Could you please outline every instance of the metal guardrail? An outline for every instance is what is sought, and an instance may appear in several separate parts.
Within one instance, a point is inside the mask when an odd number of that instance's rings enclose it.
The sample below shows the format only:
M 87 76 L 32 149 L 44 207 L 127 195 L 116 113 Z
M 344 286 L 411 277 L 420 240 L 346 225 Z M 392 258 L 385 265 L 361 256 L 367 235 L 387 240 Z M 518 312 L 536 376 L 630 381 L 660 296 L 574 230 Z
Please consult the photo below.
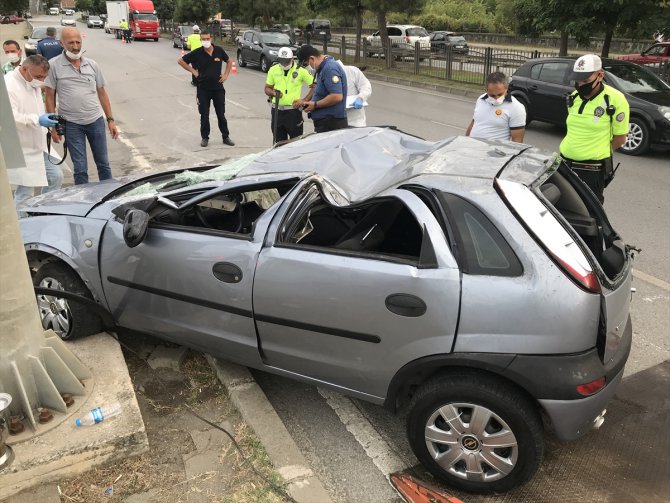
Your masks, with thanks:
M 494 71 L 499 71 L 510 77 L 519 66 L 529 59 L 541 57 L 558 56 L 558 52 L 549 52 L 514 50 L 507 48 L 472 48 L 458 49 L 451 46 L 436 48 L 428 44 L 422 45 L 418 42 L 413 44 L 389 40 L 389 44 L 384 51 L 380 43 L 370 43 L 365 37 L 361 41 L 360 49 L 356 50 L 356 39 L 352 36 L 333 37 L 330 41 L 324 40 L 314 44 L 323 49 L 325 53 L 338 56 L 342 60 L 350 64 L 356 62 L 360 65 L 383 68 L 457 82 L 483 85 L 488 74 Z M 386 55 L 390 53 L 391 57 L 386 60 Z

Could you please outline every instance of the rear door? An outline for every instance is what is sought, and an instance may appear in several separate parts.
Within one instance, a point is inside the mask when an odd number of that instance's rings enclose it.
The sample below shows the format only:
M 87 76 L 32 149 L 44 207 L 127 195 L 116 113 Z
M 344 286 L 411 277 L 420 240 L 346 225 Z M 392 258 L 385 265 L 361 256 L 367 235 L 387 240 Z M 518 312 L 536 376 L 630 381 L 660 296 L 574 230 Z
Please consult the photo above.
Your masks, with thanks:
M 261 251 L 255 276 L 253 300 L 255 317 L 265 363 L 273 367 L 376 397 L 385 397 L 388 384 L 396 371 L 411 360 L 430 354 L 451 352 L 458 320 L 460 292 L 459 271 L 446 243 L 442 230 L 432 213 L 416 195 L 403 190 L 393 190 L 387 195 L 402 202 L 404 217 L 398 217 L 399 224 L 386 231 L 387 236 L 419 233 L 423 236 L 423 243 L 413 256 L 407 252 L 401 258 L 388 253 L 343 251 L 331 246 L 310 246 L 278 239 L 271 229 L 268 239 L 273 241 Z M 300 224 L 301 232 L 319 232 L 318 204 L 293 215 L 281 228 L 288 228 L 309 212 L 313 225 Z M 329 226 L 321 221 L 326 233 L 336 229 L 337 219 Z M 374 225 L 361 236 L 361 244 L 374 230 Z M 424 255 L 433 257 L 429 264 Z
M 531 77 L 528 83 L 528 94 L 531 101 L 531 113 L 534 117 L 554 123 L 564 124 L 567 117 L 566 95 L 574 88 L 569 87 L 568 77 L 573 64 L 568 61 L 550 61 L 543 63 L 539 63 L 533 66 L 530 73 Z

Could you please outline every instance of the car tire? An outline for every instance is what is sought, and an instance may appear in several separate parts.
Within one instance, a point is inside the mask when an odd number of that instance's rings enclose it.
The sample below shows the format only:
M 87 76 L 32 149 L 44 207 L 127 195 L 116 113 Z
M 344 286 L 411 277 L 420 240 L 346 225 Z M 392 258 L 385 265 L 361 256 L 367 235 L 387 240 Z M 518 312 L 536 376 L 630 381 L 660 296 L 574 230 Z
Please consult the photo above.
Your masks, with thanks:
M 407 432 L 410 444 L 416 456 L 430 472 L 453 487 L 471 492 L 486 493 L 507 491 L 526 482 L 535 474 L 542 460 L 544 445 L 542 420 L 533 402 L 513 386 L 483 373 L 464 373 L 442 376 L 426 382 L 415 394 L 411 403 L 407 423 Z M 427 431 L 436 432 L 432 440 L 426 437 Z M 479 426 L 471 421 L 474 416 L 480 419 Z M 494 441 L 498 442 L 499 447 L 494 447 Z
M 242 67 L 246 67 L 247 63 L 245 61 L 242 56 L 242 52 L 238 50 L 237 55 L 237 61 L 239 66 Z
M 100 318 L 92 312 L 90 308 L 84 304 L 69 300 L 45 295 L 37 294 L 37 300 L 40 317 L 44 329 L 51 329 L 64 340 L 72 340 L 100 332 L 103 328 Z M 45 262 L 37 270 L 33 278 L 33 285 L 51 289 L 61 290 L 92 299 L 92 295 L 79 276 L 63 262 Z
M 267 73 L 269 70 L 270 66 L 266 57 L 265 56 L 261 56 L 260 61 L 260 68 L 262 72 Z
M 630 117 L 630 128 L 625 143 L 620 149 L 622 153 L 630 155 L 640 155 L 647 151 L 650 143 L 649 138 L 650 137 L 648 124 L 644 120 L 638 117 Z

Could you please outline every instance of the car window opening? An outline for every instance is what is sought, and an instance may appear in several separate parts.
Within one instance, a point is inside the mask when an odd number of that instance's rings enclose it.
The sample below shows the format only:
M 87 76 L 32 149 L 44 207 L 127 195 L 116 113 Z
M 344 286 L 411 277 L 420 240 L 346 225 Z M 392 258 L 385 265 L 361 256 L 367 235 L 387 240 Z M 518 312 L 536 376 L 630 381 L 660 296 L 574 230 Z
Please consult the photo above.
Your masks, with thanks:
M 301 246 L 331 249 L 337 251 L 376 256 L 380 255 L 408 260 L 414 263 L 419 261 L 423 236 L 422 228 L 412 213 L 399 199 L 381 199 L 367 204 L 344 208 L 334 206 L 326 202 L 319 193 L 298 215 L 295 221 L 289 224 L 286 231 L 280 240 L 285 243 Z

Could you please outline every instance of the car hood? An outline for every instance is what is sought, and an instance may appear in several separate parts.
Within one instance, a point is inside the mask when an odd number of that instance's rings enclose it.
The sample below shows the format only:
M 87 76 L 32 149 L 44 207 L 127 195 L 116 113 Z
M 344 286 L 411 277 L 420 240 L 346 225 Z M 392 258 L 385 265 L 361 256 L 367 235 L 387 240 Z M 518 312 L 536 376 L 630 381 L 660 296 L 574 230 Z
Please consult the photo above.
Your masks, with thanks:
M 649 92 L 627 93 L 631 96 L 643 101 L 652 103 L 656 105 L 663 106 L 670 106 L 670 91 L 659 91 L 655 92 Z
M 27 200 L 20 208 L 23 211 L 31 213 L 68 215 L 79 216 L 86 216 L 90 210 L 106 196 L 123 185 L 131 181 L 133 177 L 72 186 L 59 190 L 46 193 Z

